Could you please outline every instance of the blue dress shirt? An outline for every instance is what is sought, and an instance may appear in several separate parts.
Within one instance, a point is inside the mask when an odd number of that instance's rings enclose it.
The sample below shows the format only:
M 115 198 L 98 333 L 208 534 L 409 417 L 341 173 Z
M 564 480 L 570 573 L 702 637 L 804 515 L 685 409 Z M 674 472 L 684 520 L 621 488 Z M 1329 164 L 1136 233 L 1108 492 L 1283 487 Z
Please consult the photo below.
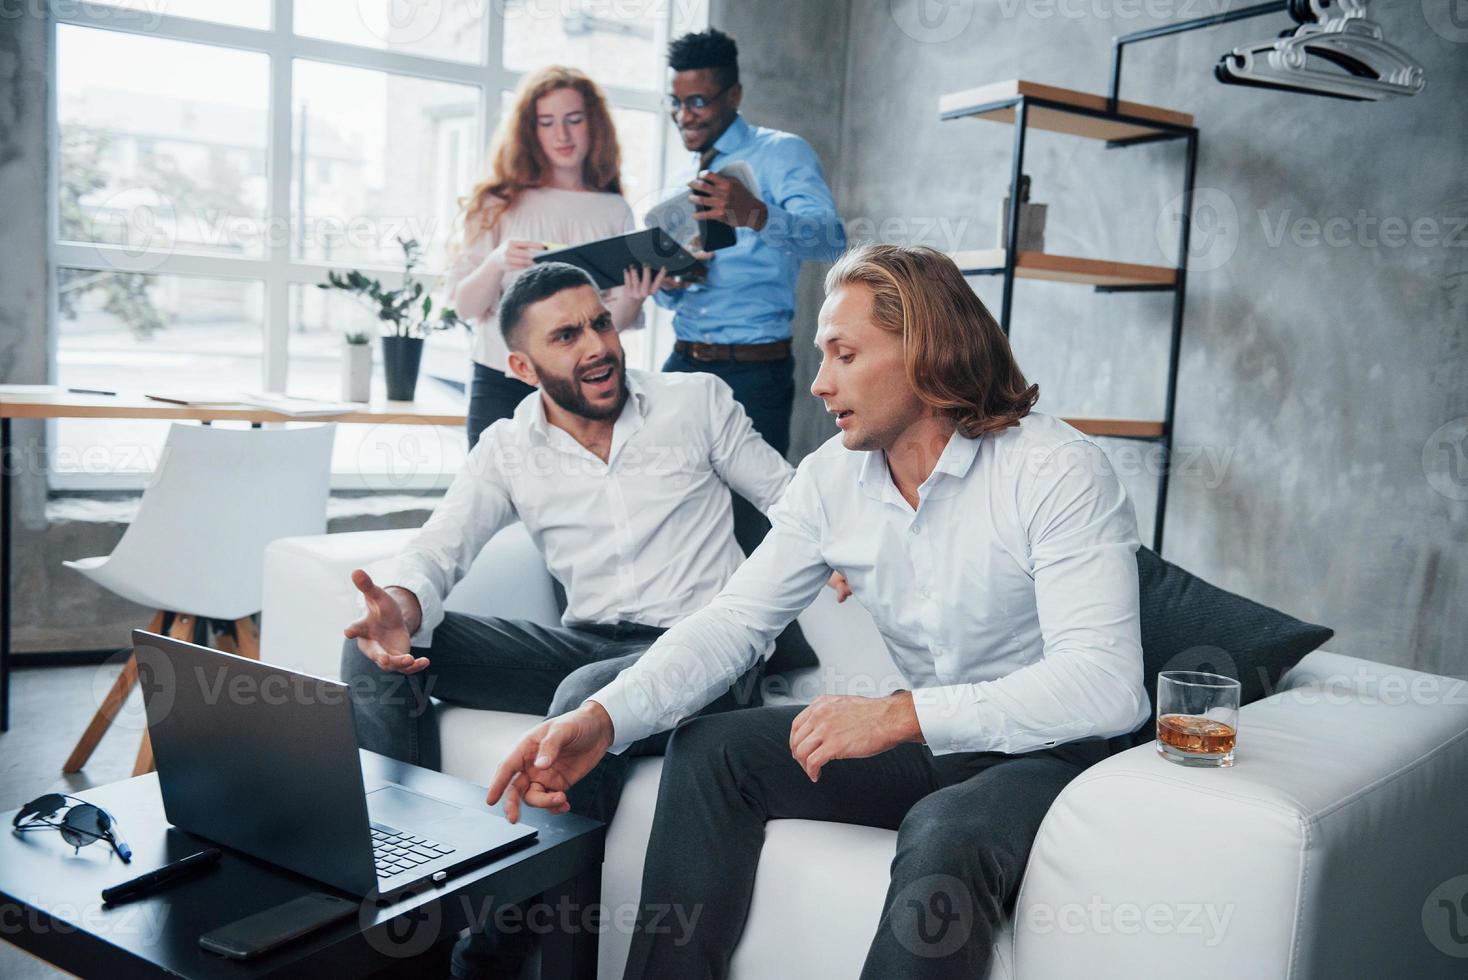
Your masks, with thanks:
M 714 144 L 717 154 L 708 165 L 711 170 L 737 160 L 747 161 L 758 179 L 760 194 L 769 210 L 768 220 L 760 232 L 746 227 L 736 228 L 736 244 L 715 252 L 706 282 L 677 290 L 661 290 L 655 297 L 659 306 L 675 311 L 674 328 L 679 340 L 726 344 L 756 344 L 788 339 L 795 306 L 795 285 L 802 260 L 833 261 L 846 247 L 845 231 L 816 153 L 805 140 L 794 134 L 751 125 L 739 114 Z M 699 155 L 694 154 L 687 181 L 697 174 Z

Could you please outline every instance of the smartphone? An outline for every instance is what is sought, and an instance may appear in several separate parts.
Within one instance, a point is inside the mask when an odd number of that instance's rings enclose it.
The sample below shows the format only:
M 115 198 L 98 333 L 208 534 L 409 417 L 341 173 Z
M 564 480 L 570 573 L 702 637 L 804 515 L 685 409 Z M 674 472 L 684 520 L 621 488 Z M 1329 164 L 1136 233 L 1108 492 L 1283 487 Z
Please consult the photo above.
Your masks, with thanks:
M 247 960 L 332 923 L 353 915 L 360 908 L 358 903 L 322 893 L 309 893 L 282 904 L 238 920 L 202 935 L 198 941 L 203 949 L 231 959 Z

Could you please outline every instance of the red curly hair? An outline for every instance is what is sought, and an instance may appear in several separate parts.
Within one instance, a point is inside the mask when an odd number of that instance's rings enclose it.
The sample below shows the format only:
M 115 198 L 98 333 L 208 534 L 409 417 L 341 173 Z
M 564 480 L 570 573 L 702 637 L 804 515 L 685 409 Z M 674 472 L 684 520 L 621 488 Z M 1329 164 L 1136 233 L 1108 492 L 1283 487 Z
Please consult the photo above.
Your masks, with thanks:
M 512 208 L 524 190 L 541 186 L 550 166 L 543 155 L 537 133 L 537 102 L 542 96 L 567 87 L 581 93 L 592 142 L 583 165 L 583 182 L 591 190 L 622 194 L 620 148 L 606 99 L 600 88 L 581 70 L 563 66 L 548 66 L 526 75 L 519 89 L 513 109 L 502 120 L 491 146 L 489 176 L 474 186 L 469 195 L 459 200 L 465 241 L 471 241 L 492 229 L 501 216 Z

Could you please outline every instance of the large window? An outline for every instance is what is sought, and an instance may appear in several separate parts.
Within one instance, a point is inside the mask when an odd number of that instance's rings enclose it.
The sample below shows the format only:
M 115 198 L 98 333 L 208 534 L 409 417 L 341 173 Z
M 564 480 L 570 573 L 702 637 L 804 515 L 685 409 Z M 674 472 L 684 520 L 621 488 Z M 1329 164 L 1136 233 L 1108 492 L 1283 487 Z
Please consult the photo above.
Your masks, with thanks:
M 373 322 L 348 300 L 313 288 L 331 268 L 370 268 L 390 283 L 396 274 L 399 235 L 423 242 L 429 272 L 442 269 L 460 198 L 482 173 L 488 140 L 522 74 L 548 63 L 575 64 L 602 84 L 613 104 L 623 151 L 625 193 L 635 209 L 661 186 L 676 144 L 659 109 L 666 41 L 672 33 L 703 28 L 707 14 L 702 0 L 156 0 L 148 3 L 58 5 L 54 13 L 54 213 L 51 258 L 56 317 L 55 382 L 76 387 L 180 392 L 264 390 L 336 398 L 341 335 Z M 61 420 L 53 428 L 53 482 L 65 488 L 135 485 L 156 461 L 163 425 Z M 469 337 L 439 333 L 426 350 L 419 397 L 458 398 L 469 373 Z M 342 482 L 372 475 L 376 433 L 339 429 L 335 468 Z M 630 363 L 651 368 L 670 342 L 664 320 L 654 316 L 649 331 L 626 338 Z M 441 482 L 454 472 L 451 460 L 425 466 Z

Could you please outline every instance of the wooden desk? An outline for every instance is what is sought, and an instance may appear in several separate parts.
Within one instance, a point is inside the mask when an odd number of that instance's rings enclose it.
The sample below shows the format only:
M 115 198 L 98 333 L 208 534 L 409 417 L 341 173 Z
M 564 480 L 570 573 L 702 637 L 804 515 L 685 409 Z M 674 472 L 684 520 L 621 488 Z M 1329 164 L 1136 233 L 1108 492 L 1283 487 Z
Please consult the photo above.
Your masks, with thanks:
M 467 418 L 463 407 L 446 396 L 411 402 L 377 400 L 339 415 L 299 417 L 241 403 L 180 405 L 148 399 L 140 392 L 119 392 L 116 396 L 76 394 L 54 385 L 0 385 L 0 487 L 4 490 L 0 508 L 0 733 L 9 730 L 9 683 L 11 632 L 10 597 L 12 547 L 11 532 L 14 460 L 11 421 L 15 419 L 89 418 L 94 419 L 144 419 L 209 422 L 218 421 L 245 421 L 257 426 L 267 422 L 321 422 L 461 426 Z

